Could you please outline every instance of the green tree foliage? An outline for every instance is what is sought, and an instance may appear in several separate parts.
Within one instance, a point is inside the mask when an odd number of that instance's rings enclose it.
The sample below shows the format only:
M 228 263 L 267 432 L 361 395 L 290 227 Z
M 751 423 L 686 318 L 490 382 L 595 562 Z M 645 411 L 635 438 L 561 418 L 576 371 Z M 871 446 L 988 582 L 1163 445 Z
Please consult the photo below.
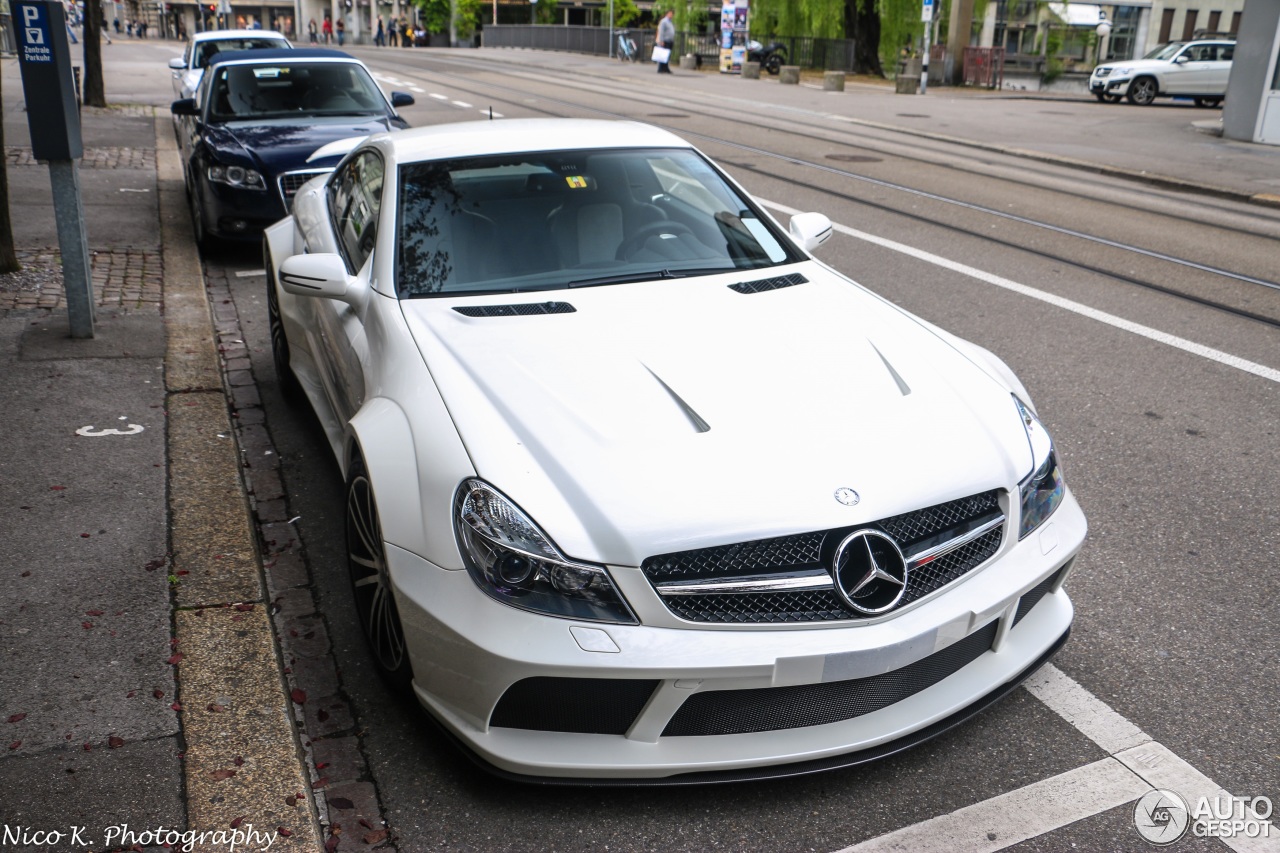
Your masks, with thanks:
M 677 32 L 699 32 L 705 27 L 707 16 L 707 4 L 696 2 L 696 0 L 658 0 L 654 3 L 653 12 L 655 21 L 660 20 L 668 10 L 675 10 L 674 23 Z
M 613 0 L 614 25 L 618 27 L 626 27 L 640 15 L 639 9 L 633 0 Z
M 469 40 L 475 31 L 481 14 L 483 10 L 483 0 L 454 0 L 456 11 L 455 23 L 458 40 Z
M 914 53 L 917 41 L 923 34 L 924 25 L 921 19 L 921 0 L 878 0 L 880 24 L 880 55 L 890 62 L 896 63 L 896 58 L 904 50 Z
M 450 0 L 417 0 L 416 4 L 420 12 L 420 20 L 423 27 L 428 33 L 436 34 L 449 31 L 450 18 L 452 11 Z
M 761 35 L 806 36 L 825 38 L 844 38 L 844 12 L 845 0 L 752 0 L 750 30 Z

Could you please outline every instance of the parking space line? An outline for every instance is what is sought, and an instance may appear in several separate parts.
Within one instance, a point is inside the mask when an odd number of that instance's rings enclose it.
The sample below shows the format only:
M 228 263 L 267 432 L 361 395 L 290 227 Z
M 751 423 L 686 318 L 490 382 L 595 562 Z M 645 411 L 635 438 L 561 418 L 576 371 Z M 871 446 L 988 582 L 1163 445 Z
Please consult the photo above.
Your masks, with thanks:
M 992 853 L 1134 800 L 1142 796 L 1151 787 L 1114 758 L 1107 758 L 935 818 L 915 824 L 844 849 L 838 853 L 880 853 L 890 851 L 921 853 Z
M 1023 684 L 1030 693 L 1088 737 L 1109 754 L 1113 755 L 1127 749 L 1151 742 L 1152 738 L 1126 718 L 1122 716 L 1051 664 L 1046 664 Z
M 913 247 L 833 222 L 833 229 L 838 232 L 918 259 L 981 281 L 1055 306 L 1074 313 L 1169 346 L 1280 384 L 1280 371 L 1108 313 L 1091 307 Z M 764 206 L 788 215 L 795 215 L 801 211 L 774 202 L 757 199 Z

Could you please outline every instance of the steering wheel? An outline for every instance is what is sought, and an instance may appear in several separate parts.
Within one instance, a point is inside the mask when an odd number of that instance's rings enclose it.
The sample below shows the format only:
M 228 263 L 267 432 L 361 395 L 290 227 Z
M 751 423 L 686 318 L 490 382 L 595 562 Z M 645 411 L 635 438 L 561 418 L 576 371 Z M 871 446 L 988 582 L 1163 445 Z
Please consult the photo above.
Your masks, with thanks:
M 661 220 L 644 226 L 622 242 L 617 251 L 616 256 L 620 259 L 627 259 L 639 249 L 651 238 L 660 234 L 670 234 L 677 237 L 684 236 L 693 236 L 693 231 L 682 223 L 672 220 Z

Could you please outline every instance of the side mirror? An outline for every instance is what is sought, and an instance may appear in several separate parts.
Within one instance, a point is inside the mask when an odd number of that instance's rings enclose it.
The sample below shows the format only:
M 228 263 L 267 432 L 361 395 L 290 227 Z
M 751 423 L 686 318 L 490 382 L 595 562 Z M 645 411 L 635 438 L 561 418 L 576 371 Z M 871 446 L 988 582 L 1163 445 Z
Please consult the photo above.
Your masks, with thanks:
M 280 270 L 280 283 L 284 290 L 292 295 L 335 299 L 359 308 L 363 303 L 365 294 L 359 286 L 355 277 L 348 275 L 345 263 L 339 255 L 330 253 L 292 255 L 282 263 Z
M 820 213 L 812 212 L 792 215 L 789 226 L 790 234 L 801 246 L 806 251 L 812 251 L 828 241 L 833 233 L 832 225 L 828 217 Z
M 415 105 L 415 101 L 414 96 L 406 92 L 394 91 L 391 94 L 391 105 L 396 108 Z
M 1190 61 L 1190 57 L 1184 54 L 1178 56 L 1173 60 L 1174 64 L 1182 65 L 1187 63 Z
M 180 71 L 186 69 L 186 63 L 184 59 L 180 57 L 170 58 L 168 62 L 168 67 L 171 69 Z
M 185 98 L 172 102 L 170 109 L 173 115 L 194 116 L 199 116 L 199 110 L 195 98 Z

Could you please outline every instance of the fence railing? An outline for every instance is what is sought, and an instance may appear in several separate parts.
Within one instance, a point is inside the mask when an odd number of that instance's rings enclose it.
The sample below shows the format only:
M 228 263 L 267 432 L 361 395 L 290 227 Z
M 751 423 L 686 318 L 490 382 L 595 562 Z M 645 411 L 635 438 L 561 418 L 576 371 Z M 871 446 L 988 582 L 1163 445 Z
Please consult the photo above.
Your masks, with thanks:
M 1002 84 L 1005 59 L 1004 48 L 1000 47 L 985 48 L 977 47 L 965 47 L 963 57 L 964 81 L 966 85 L 983 86 L 989 88 L 999 88 Z
M 567 51 L 608 56 L 610 35 L 608 28 L 552 25 L 488 25 L 483 28 L 482 43 L 484 47 L 509 47 Z M 757 39 L 766 45 L 776 40 L 787 47 L 787 64 L 816 69 L 853 71 L 854 65 L 854 46 L 852 40 L 805 37 L 771 37 Z M 676 55 L 694 54 L 700 56 L 704 62 L 718 63 L 720 42 L 717 36 L 691 33 L 678 33 L 674 51 Z M 641 59 L 647 59 L 654 43 L 654 30 L 627 30 L 636 45 Z

